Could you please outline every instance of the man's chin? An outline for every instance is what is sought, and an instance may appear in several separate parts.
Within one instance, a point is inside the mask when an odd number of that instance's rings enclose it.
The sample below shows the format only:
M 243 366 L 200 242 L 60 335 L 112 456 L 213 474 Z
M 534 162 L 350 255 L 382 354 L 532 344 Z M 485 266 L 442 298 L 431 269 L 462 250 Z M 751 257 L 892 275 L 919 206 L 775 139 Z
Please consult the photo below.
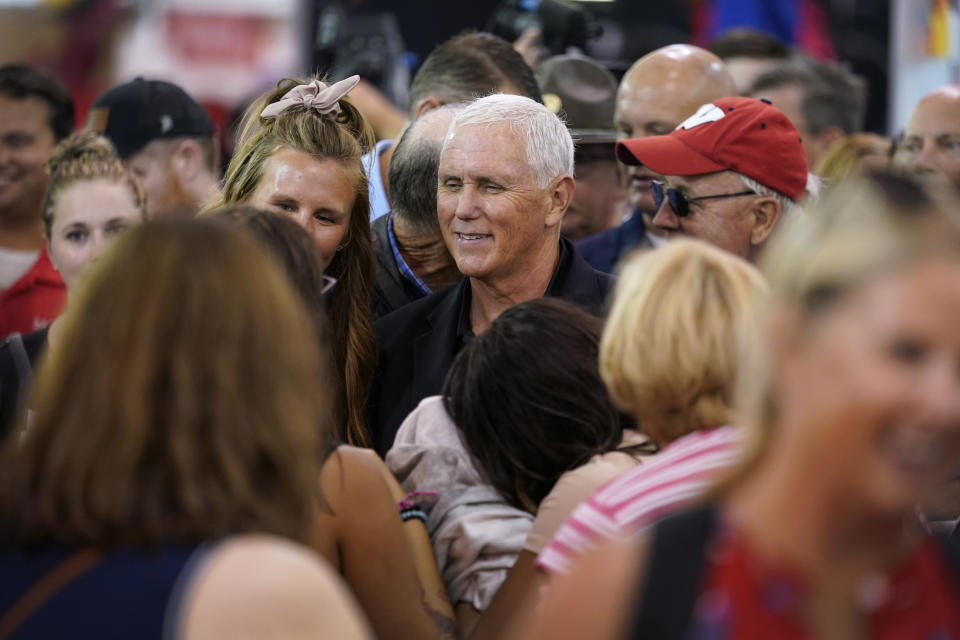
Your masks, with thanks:
M 35 196 L 24 191 L 19 184 L 14 183 L 9 185 L 4 189 L 0 188 L 0 211 L 9 212 L 17 216 L 38 217 L 43 193 L 41 193 Z
M 482 278 L 487 274 L 488 270 L 485 265 L 478 261 L 467 259 L 455 259 L 455 262 L 460 273 L 464 276 L 471 278 Z

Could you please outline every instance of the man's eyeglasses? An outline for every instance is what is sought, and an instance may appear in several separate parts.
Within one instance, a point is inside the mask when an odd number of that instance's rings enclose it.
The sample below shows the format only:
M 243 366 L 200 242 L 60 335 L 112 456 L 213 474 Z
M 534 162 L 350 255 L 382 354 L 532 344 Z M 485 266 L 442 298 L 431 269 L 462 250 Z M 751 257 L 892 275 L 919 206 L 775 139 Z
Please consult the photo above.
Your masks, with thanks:
M 670 205 L 674 212 L 678 217 L 686 217 L 690 215 L 690 203 L 701 200 L 734 197 L 748 195 L 759 195 L 752 191 L 745 191 L 733 193 L 720 194 L 700 196 L 691 198 L 684 195 L 672 187 L 667 188 L 663 182 L 654 180 L 651 185 L 651 190 L 656 208 L 658 211 L 663 203 L 665 198 L 669 201 Z

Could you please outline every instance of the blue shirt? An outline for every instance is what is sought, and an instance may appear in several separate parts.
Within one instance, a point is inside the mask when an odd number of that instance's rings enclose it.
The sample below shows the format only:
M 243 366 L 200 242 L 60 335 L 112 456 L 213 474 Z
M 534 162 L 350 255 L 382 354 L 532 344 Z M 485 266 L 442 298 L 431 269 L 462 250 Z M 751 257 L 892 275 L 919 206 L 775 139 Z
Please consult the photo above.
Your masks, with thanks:
M 416 287 L 421 294 L 426 295 L 432 293 L 430 287 L 425 284 L 406 263 L 398 247 L 392 225 L 393 214 L 392 211 L 387 214 L 389 216 L 386 225 L 388 239 L 394 260 L 399 271 L 404 278 Z
M 377 142 L 372 152 L 362 157 L 362 163 L 369 182 L 370 217 L 371 221 L 390 212 L 390 206 L 382 179 L 379 160 L 381 155 L 393 146 L 394 140 L 385 139 Z

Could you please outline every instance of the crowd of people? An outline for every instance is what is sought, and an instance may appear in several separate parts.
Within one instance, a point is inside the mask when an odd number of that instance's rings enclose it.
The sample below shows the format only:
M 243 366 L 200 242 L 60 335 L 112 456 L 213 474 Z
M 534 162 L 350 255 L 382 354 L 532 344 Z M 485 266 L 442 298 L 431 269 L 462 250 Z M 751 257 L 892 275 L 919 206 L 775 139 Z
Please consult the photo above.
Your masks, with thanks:
M 247 108 L 221 177 L 214 124 L 201 106 L 175 83 L 139 78 L 109 89 L 78 120 L 68 91 L 48 72 L 22 63 L 0 69 L 0 638 L 209 638 L 960 638 L 960 333 L 952 323 L 960 305 L 960 86 L 940 86 L 919 101 L 902 135 L 893 140 L 862 130 L 868 86 L 839 64 L 808 59 L 757 33 L 734 33 L 707 49 L 671 44 L 636 60 L 619 81 L 595 61 L 573 54 L 534 63 L 501 37 L 469 31 L 438 46 L 416 72 L 402 129 L 389 131 L 356 77 L 282 79 Z

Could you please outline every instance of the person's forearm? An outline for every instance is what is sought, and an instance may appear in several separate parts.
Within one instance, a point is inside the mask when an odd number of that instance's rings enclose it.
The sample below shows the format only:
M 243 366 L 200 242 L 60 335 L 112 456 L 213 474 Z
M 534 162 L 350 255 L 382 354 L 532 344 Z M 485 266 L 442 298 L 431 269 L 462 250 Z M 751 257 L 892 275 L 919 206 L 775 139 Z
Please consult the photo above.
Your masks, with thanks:
M 444 637 L 455 638 L 454 621 L 455 617 L 444 585 L 438 571 L 431 541 L 425 525 L 419 520 L 414 518 L 404 522 L 403 529 L 405 538 L 414 563 L 423 592 L 425 605 L 434 616 L 444 633 Z M 398 503 L 407 495 L 395 478 L 384 465 L 381 474 L 394 499 Z

